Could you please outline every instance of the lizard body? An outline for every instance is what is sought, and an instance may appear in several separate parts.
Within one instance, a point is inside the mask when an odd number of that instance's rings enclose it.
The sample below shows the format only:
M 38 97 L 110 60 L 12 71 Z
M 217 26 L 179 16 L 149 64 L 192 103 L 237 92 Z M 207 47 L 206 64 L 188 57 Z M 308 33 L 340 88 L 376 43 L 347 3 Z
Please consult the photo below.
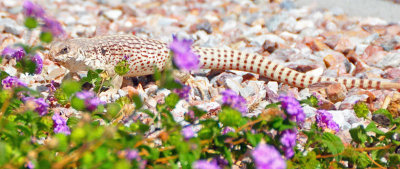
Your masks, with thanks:
M 123 35 L 112 35 L 110 36 L 101 36 L 93 38 L 83 38 L 71 39 L 66 41 L 53 43 L 50 48 L 50 59 L 59 63 L 73 72 L 91 69 L 101 69 L 109 71 L 113 69 L 116 64 L 124 59 L 126 59 L 130 65 L 130 71 L 124 76 L 139 76 L 153 74 L 155 64 L 161 71 L 165 66 L 169 57 L 169 48 L 167 44 L 156 40 L 141 38 L 135 36 Z M 339 78 L 319 76 L 311 76 L 285 67 L 259 54 L 242 52 L 234 50 L 228 49 L 193 47 L 193 51 L 200 56 L 200 62 L 201 68 L 207 69 L 230 70 L 240 70 L 259 74 L 274 80 L 298 87 L 308 87 L 309 85 L 321 82 L 336 82 L 344 84 L 348 88 L 356 87 L 361 88 L 390 89 L 400 89 L 400 83 L 396 83 L 388 81 L 351 78 Z

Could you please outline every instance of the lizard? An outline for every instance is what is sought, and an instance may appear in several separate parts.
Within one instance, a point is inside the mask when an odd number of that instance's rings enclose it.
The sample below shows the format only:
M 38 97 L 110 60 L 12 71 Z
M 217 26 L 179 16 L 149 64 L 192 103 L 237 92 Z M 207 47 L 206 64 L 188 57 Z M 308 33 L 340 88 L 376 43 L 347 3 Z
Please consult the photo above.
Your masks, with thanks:
M 137 37 L 132 35 L 107 35 L 105 36 L 99 36 L 91 38 L 77 38 L 54 42 L 50 44 L 49 59 L 56 62 L 70 70 L 70 72 L 84 71 L 90 69 L 100 69 L 108 71 L 112 71 L 115 65 L 119 62 L 125 59 L 130 65 L 130 71 L 125 76 L 130 77 L 154 74 L 155 66 L 162 71 L 166 66 L 170 56 L 170 50 L 168 44 L 157 40 Z M 324 82 L 335 82 L 340 83 L 349 88 L 362 88 L 366 89 L 370 88 L 377 89 L 400 89 L 400 83 L 393 82 L 386 80 L 376 80 L 353 78 L 343 78 L 319 76 L 313 76 L 285 67 L 270 59 L 259 54 L 255 53 L 242 52 L 237 50 L 227 49 L 192 46 L 192 51 L 199 56 L 201 68 L 205 69 L 226 70 L 237 70 L 255 73 L 276 81 L 285 83 L 295 87 L 306 88 L 313 84 Z

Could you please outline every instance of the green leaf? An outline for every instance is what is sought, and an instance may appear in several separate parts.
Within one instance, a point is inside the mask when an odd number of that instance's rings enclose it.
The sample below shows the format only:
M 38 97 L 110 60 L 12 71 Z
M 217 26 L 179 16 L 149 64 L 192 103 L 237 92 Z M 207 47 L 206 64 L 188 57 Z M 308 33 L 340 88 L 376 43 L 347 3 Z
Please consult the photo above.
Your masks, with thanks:
M 53 36 L 52 33 L 48 32 L 42 32 L 40 35 L 40 39 L 42 42 L 49 43 L 53 40 Z
M 68 118 L 67 125 L 71 127 L 72 128 L 77 125 L 80 120 L 81 119 L 76 118 L 78 117 L 72 116 Z
M 313 107 L 318 107 L 319 100 L 314 95 L 310 95 L 312 96 L 306 97 L 308 98 L 299 102 L 302 104 L 303 104 L 303 103 Z
M 118 75 L 122 76 L 126 74 L 130 71 L 129 64 L 128 65 L 126 60 L 121 60 L 123 61 L 118 62 L 116 66 L 115 65 L 114 70 Z
M 0 142 L 0 166 L 1 166 L 6 163 L 10 161 L 8 161 L 9 159 L 11 150 L 8 144 L 4 142 Z
M 75 93 L 81 90 L 81 84 L 79 82 L 73 81 L 66 81 L 62 83 L 61 86 L 62 91 L 63 91 L 68 95 L 66 96 L 70 96 Z
M 356 128 L 350 129 L 349 132 L 351 136 L 353 141 L 360 144 L 360 143 L 364 144 L 367 139 L 368 136 L 367 135 L 365 130 L 363 126 L 359 126 Z
M 72 131 L 71 135 L 71 139 L 76 143 L 79 143 L 85 141 L 82 139 L 84 139 L 86 135 L 86 131 L 82 128 L 76 128 Z
M 107 104 L 107 114 L 108 114 L 113 118 L 118 114 L 121 109 L 120 105 L 116 103 L 109 103 L 111 104 Z
M 29 29 L 33 29 L 37 27 L 38 26 L 38 22 L 37 22 L 36 18 L 31 17 L 27 17 L 25 20 L 24 24 L 26 28 L 27 27 Z
M 202 110 L 197 107 L 193 106 L 192 106 L 188 109 L 193 111 L 195 116 L 197 117 L 201 117 L 206 114 L 207 114 L 207 111 Z
M 81 111 L 85 110 L 86 108 L 84 100 L 80 99 L 75 96 L 71 99 L 71 106 L 75 109 Z
M 17 62 L 16 67 L 18 70 L 24 73 L 34 74 L 34 73 L 36 69 L 36 63 L 26 57 L 21 60 Z
M 368 157 L 366 153 L 367 152 L 359 152 L 358 154 L 355 163 L 356 161 L 357 168 L 367 168 L 367 167 L 371 162 Z
M 176 93 L 172 93 L 170 94 L 165 98 L 165 102 L 168 107 L 172 109 L 175 108 L 176 104 L 178 103 L 180 99 L 179 95 L 176 94 Z
M 67 150 L 68 146 L 68 139 L 66 135 L 62 133 L 59 133 L 55 135 L 56 140 L 57 138 L 58 143 L 57 150 L 63 152 L 65 152 Z
M 218 114 L 218 118 L 219 120 L 225 127 L 230 126 L 235 127 L 240 125 L 241 120 L 242 116 L 240 112 L 236 110 L 226 106 L 225 105 L 222 109 L 222 111 Z
M 57 100 L 58 103 L 62 105 L 67 105 L 65 104 L 69 103 L 69 98 L 67 94 L 60 88 L 59 88 L 55 91 L 54 96 Z
M 247 141 L 249 141 L 253 147 L 256 147 L 261 140 L 263 136 L 263 134 L 253 134 L 249 132 L 248 133 L 247 131 L 246 136 Z
M 375 133 L 379 135 L 383 135 L 386 133 L 382 131 L 377 128 L 375 123 L 372 121 L 371 120 L 370 124 L 367 124 L 369 125 L 365 128 L 366 132 L 369 132 L 370 131 Z
M 132 99 L 135 104 L 136 108 L 136 109 L 140 109 L 143 105 L 142 101 L 139 95 L 133 95 Z
M 389 161 L 389 166 L 394 167 L 398 166 L 400 163 L 400 155 L 398 154 L 391 154 L 389 155 L 389 159 L 388 163 Z
M 328 132 L 324 132 L 322 138 L 322 144 L 327 148 L 329 152 L 335 155 L 335 154 L 339 154 L 339 153 L 343 152 L 344 148 L 345 148 L 340 138 L 337 136 L 333 134 Z M 338 161 L 338 157 L 336 155 L 336 157 Z
M 119 98 L 115 101 L 118 105 L 119 104 L 120 107 L 122 107 L 127 104 L 130 104 L 131 102 L 132 101 L 128 98 L 130 97 L 124 96 Z
M 386 109 L 380 109 L 376 110 L 373 114 L 381 114 L 385 116 L 389 119 L 391 124 L 393 124 L 394 119 L 393 118 L 392 114 Z
M 362 118 L 360 117 L 367 118 L 368 112 L 369 114 L 369 110 L 367 106 L 364 102 L 357 102 L 354 106 L 353 108 L 355 112 L 357 117 Z

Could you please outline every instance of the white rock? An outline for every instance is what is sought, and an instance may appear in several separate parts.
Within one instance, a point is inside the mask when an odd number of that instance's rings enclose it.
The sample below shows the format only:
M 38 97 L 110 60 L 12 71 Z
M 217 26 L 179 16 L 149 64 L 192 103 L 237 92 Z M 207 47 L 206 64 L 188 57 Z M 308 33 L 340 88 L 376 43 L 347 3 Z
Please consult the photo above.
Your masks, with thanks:
M 400 55 L 400 50 L 397 50 L 397 52 L 399 52 L 399 53 L 391 53 L 388 54 L 381 60 L 376 64 L 374 65 L 380 68 L 393 67 L 399 67 L 400 65 Z
M 271 90 L 277 94 L 278 92 L 278 86 L 279 86 L 277 82 L 275 81 L 270 81 L 267 83 L 267 87 Z
M 117 9 L 113 9 L 115 10 L 111 10 L 104 12 L 104 15 L 108 18 L 112 20 L 116 20 L 122 15 L 122 11 Z

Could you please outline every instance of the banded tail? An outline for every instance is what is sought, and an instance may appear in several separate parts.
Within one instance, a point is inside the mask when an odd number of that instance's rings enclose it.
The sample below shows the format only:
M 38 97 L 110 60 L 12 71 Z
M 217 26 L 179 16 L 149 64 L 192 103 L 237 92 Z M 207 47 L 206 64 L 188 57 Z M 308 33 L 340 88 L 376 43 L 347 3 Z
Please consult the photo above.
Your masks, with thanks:
M 237 70 L 255 73 L 262 75 L 274 80 L 298 87 L 304 88 L 319 82 L 337 82 L 342 84 L 349 88 L 359 88 L 390 89 L 400 89 L 400 83 L 396 83 L 387 81 L 375 80 L 352 78 L 340 78 L 312 76 L 290 69 L 272 61 L 258 54 L 242 52 L 229 49 L 210 48 L 194 47 L 193 50 L 201 56 L 200 60 L 202 68 L 222 70 Z

